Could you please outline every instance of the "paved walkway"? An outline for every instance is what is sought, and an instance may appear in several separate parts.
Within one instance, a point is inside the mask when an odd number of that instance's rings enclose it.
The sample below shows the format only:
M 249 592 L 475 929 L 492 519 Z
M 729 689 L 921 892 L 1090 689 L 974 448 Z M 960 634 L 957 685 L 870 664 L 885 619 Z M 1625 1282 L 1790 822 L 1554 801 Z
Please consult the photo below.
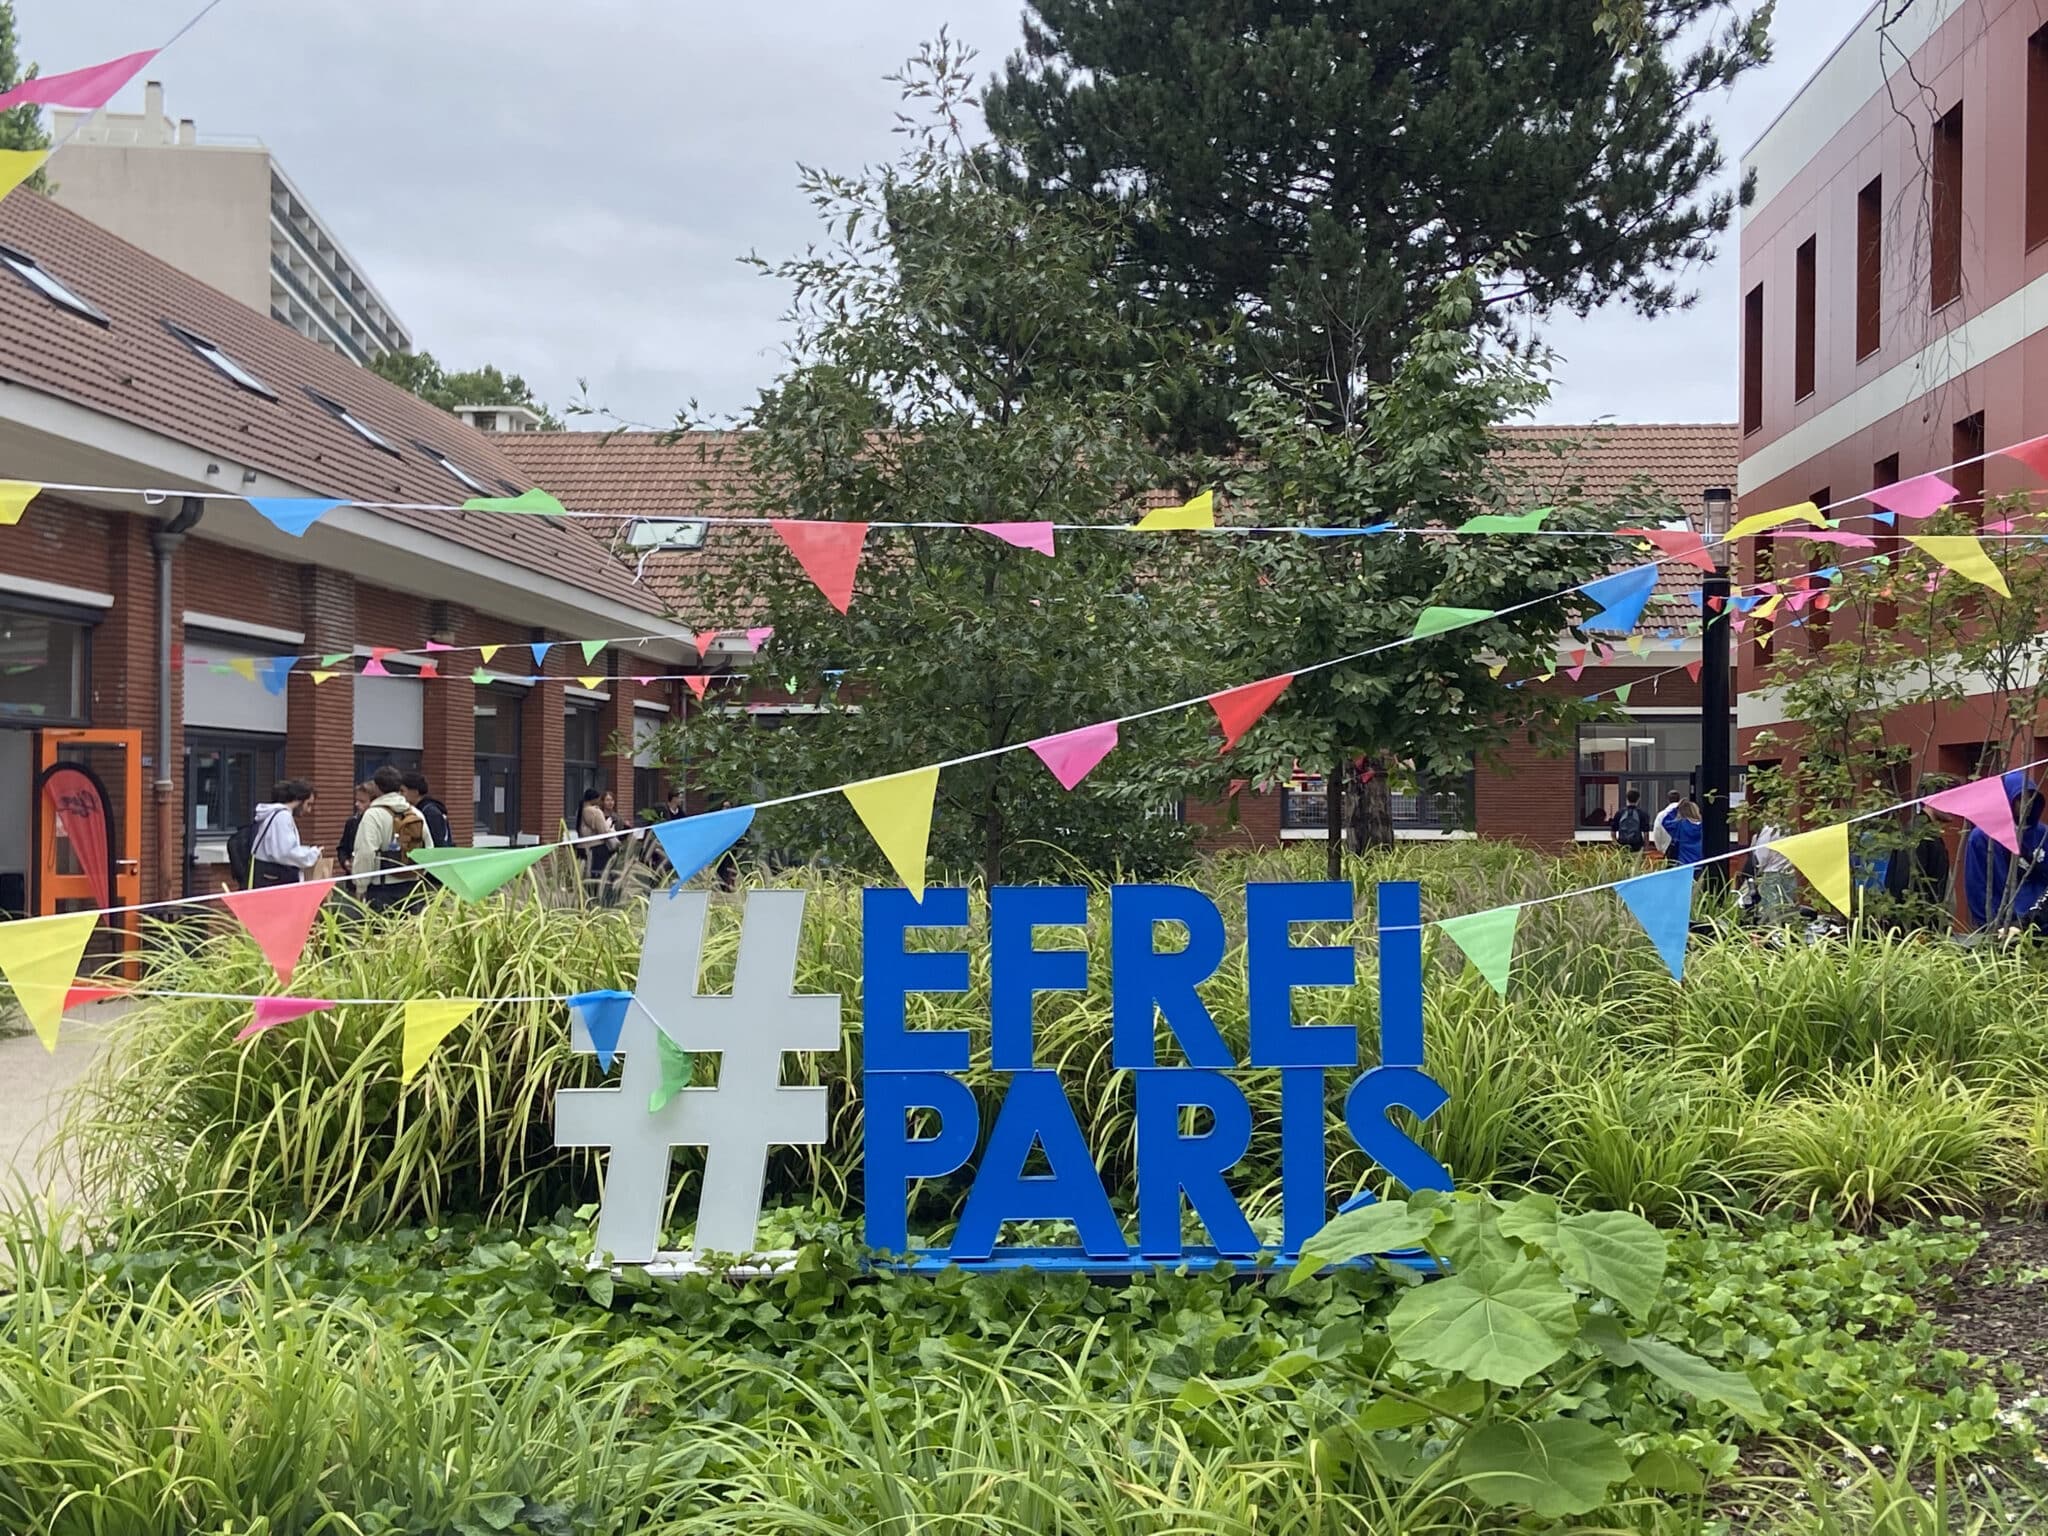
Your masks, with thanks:
M 48 1052 L 34 1033 L 0 1038 L 0 1205 L 14 1203 L 25 1187 L 31 1194 L 61 1205 L 70 1199 L 73 1191 L 71 1175 L 54 1157 L 45 1167 L 43 1154 L 52 1143 L 62 1119 L 64 1094 L 81 1078 L 106 1043 L 124 1004 L 102 1003 L 81 1008 L 66 1016 L 55 1053 Z

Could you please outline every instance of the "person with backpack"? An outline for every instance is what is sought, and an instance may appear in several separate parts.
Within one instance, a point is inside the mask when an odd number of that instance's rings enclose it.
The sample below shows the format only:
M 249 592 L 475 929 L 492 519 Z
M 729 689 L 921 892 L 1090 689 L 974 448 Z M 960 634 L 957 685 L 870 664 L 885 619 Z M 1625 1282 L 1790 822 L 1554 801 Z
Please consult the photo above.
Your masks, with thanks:
M 368 879 L 355 882 L 365 902 L 373 911 L 388 911 L 413 894 L 424 871 L 411 864 L 409 854 L 430 844 L 425 820 L 403 792 L 403 777 L 398 769 L 388 764 L 378 768 L 371 781 L 378 794 L 364 812 L 351 856 L 351 871 L 357 875 L 376 870 Z
M 363 814 L 378 794 L 374 783 L 367 779 L 354 786 L 354 806 L 351 814 L 344 824 L 336 848 L 336 874 L 350 873 L 354 845 Z M 342 891 L 353 894 L 353 887 L 343 886 Z
M 1625 803 L 1610 821 L 1609 830 L 1616 843 L 1632 852 L 1641 853 L 1645 847 L 1650 833 L 1649 818 L 1640 806 L 1640 791 L 1632 787 L 1625 792 Z
M 405 771 L 402 777 L 402 792 L 423 818 L 433 847 L 444 848 L 452 846 L 452 832 L 445 804 L 432 796 L 428 779 L 419 769 Z
M 288 780 L 275 783 L 271 800 L 257 805 L 250 823 L 238 829 L 228 840 L 227 854 L 233 877 L 241 889 L 259 889 L 300 882 L 320 858 L 321 849 L 300 842 L 297 817 L 310 810 L 315 800 L 312 788 L 304 780 Z

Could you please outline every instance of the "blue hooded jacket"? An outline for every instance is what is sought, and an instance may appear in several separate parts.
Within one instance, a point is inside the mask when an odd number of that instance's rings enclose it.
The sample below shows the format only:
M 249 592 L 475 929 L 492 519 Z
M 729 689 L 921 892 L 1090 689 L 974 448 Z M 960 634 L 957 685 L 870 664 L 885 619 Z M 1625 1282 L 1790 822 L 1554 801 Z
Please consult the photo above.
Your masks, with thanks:
M 1687 820 L 1677 814 L 1677 808 L 1667 809 L 1659 821 L 1673 841 L 1666 857 L 1673 864 L 1697 864 L 1703 856 L 1703 826 L 1701 822 Z
M 1981 929 L 2002 911 L 2013 874 L 2014 855 L 1979 828 L 1972 827 L 1963 844 L 1965 897 L 1971 928 Z M 2010 917 L 2025 917 L 2048 893 L 2048 830 L 2042 827 L 2043 799 L 2035 782 L 2023 781 L 2016 796 L 2021 883 L 2013 895 Z M 2015 775 L 2007 775 L 2009 788 Z

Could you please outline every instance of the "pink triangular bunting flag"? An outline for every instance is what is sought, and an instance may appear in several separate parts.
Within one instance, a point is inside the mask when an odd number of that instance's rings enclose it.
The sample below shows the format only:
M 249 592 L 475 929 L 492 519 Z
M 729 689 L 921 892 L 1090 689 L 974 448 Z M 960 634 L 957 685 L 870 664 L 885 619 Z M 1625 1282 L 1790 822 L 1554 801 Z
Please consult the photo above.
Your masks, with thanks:
M 682 679 L 693 695 L 700 701 L 704 698 L 707 685 L 709 680 L 708 676 L 700 674 L 686 674 Z
M 1055 556 L 1054 524 L 1048 521 L 1030 522 L 984 523 L 971 525 L 1015 547 L 1034 551 L 1047 556 Z
M 2019 842 L 2010 799 L 2000 775 L 1963 784 L 1927 797 L 1926 804 L 1931 808 L 1962 817 L 2014 853 L 2019 852 Z
M 323 883 L 305 882 L 224 893 L 223 901 L 247 929 L 277 973 L 281 985 L 289 985 L 294 968 L 307 941 L 312 921 L 329 888 Z
M 774 626 L 756 626 L 746 630 L 745 637 L 750 648 L 758 650 L 763 642 L 774 634 Z
M 1693 682 L 1699 681 L 1702 669 L 1702 662 L 1696 660 L 1687 664 L 1685 669 Z
M 721 631 L 714 629 L 698 633 L 695 637 L 694 643 L 701 660 L 707 656 L 710 649 L 719 637 Z
M 448 652 L 452 650 L 452 646 L 441 642 L 429 640 L 421 647 L 422 653 L 433 653 Z
M 1227 753 L 1270 706 L 1291 681 L 1291 673 L 1215 693 L 1208 698 L 1223 730 L 1224 740 L 1220 753 Z
M 156 56 L 157 50 L 146 50 L 80 69 L 32 78 L 0 94 L 0 112 L 30 103 L 92 111 L 104 106 L 127 82 Z
M 381 677 L 391 675 L 383 664 L 381 658 L 373 656 L 365 663 L 360 675 Z
M 1029 746 L 1067 791 L 1072 791 L 1118 742 L 1118 728 L 1114 721 L 1102 723 L 1031 741 Z
M 846 614 L 850 604 L 867 525 L 863 523 L 772 519 L 771 525 L 803 569 L 835 609 Z
M 1926 474 L 1870 491 L 1866 498 L 1878 506 L 1905 518 L 1925 519 L 1955 501 L 1960 494 L 1957 487 L 1936 474 Z
M 1712 555 L 1707 549 L 1700 534 L 1690 530 L 1675 530 L 1624 528 L 1619 532 L 1644 538 L 1668 559 L 1685 561 L 1711 574 L 1716 568 Z
M 234 1037 L 238 1043 L 285 1023 L 338 1006 L 334 1000 L 269 997 L 261 997 L 254 1000 L 252 1021 Z

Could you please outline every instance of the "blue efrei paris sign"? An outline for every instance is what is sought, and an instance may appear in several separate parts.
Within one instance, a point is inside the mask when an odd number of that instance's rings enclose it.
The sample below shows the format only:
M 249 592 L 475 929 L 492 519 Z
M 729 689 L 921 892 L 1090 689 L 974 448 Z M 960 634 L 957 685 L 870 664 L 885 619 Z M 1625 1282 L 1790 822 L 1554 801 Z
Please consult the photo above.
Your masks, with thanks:
M 1449 1098 L 1424 1069 L 1420 890 L 1413 882 L 1378 885 L 1379 1039 L 1373 1065 L 1361 1071 L 1360 1034 L 1350 1025 L 1295 1022 L 1294 990 L 1355 986 L 1358 959 L 1352 946 L 1295 943 L 1295 924 L 1352 922 L 1354 894 L 1349 882 L 1251 884 L 1245 891 L 1248 1059 L 1239 1062 L 1197 990 L 1224 962 L 1225 918 L 1207 893 L 1182 885 L 1119 885 L 1109 896 L 1113 1066 L 1134 1074 L 1136 1101 L 1136 1242 L 1117 1214 L 1058 1074 L 1037 1060 L 1033 1005 L 1041 994 L 1087 991 L 1091 981 L 1086 950 L 1038 947 L 1038 932 L 1086 925 L 1090 893 L 1079 887 L 998 887 L 989 893 L 990 1063 L 1003 1084 L 985 1145 L 982 1108 L 965 1078 L 971 1061 L 968 1030 L 911 1028 L 911 1000 L 919 994 L 968 992 L 971 967 L 966 949 L 911 948 L 912 930 L 966 929 L 970 902 L 965 888 L 930 888 L 921 903 L 903 889 L 869 888 L 864 897 L 863 1010 L 866 1244 L 926 1268 L 958 1263 L 1014 1267 L 1062 1262 L 1099 1271 L 1165 1262 L 1195 1266 L 1256 1256 L 1261 1247 L 1228 1181 L 1252 1142 L 1254 1116 L 1236 1071 L 1279 1070 L 1283 1257 L 1293 1256 L 1328 1217 L 1325 1101 L 1332 1077 L 1349 1078 L 1342 1122 L 1359 1149 L 1408 1189 L 1452 1187 L 1445 1168 L 1389 1118 L 1398 1106 L 1427 1121 Z M 912 1181 L 950 1177 L 971 1165 L 972 1183 L 950 1247 L 917 1250 L 906 1227 Z M 1006 1223 L 1065 1222 L 1077 1233 L 1078 1249 L 1002 1246 Z M 1154 1044 L 1162 1022 L 1185 1064 L 1161 1064 Z M 1183 1210 L 1192 1210 L 1210 1243 L 1192 1248 L 1183 1242 Z M 1162 925 L 1184 929 L 1184 945 L 1159 948 Z M 1205 1129 L 1187 1132 L 1188 1110 L 1206 1111 Z

